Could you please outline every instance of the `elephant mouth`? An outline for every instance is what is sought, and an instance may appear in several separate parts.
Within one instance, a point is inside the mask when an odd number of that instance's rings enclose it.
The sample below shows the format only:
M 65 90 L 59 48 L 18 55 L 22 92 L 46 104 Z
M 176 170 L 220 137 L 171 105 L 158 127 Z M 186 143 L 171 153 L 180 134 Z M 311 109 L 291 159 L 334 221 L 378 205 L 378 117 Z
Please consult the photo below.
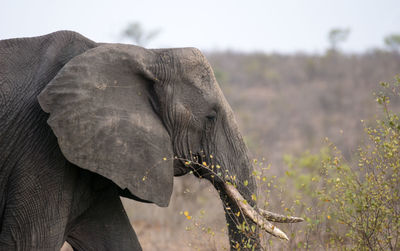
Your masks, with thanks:
M 224 183 L 224 188 L 227 194 L 232 200 L 236 202 L 243 215 L 247 216 L 248 218 L 268 233 L 272 235 L 285 240 L 289 240 L 286 234 L 281 230 L 270 222 L 285 223 L 295 223 L 304 221 L 304 219 L 299 217 L 287 216 L 282 215 L 274 213 L 261 209 L 256 209 L 249 205 L 240 193 L 234 186 L 229 183 Z

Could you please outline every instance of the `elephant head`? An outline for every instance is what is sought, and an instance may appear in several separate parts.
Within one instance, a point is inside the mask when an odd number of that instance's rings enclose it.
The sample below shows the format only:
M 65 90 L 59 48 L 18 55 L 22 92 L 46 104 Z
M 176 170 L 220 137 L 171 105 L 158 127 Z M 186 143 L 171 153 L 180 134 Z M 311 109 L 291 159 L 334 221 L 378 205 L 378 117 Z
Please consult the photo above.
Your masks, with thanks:
M 252 166 L 247 156 L 247 150 L 239 131 L 232 111 L 217 83 L 210 65 L 199 50 L 192 48 L 168 49 L 145 49 L 137 46 L 116 44 L 103 44 L 72 59 L 64 67 L 39 95 L 39 103 L 44 111 L 50 113 L 48 123 L 57 137 L 60 148 L 67 160 L 80 167 L 102 175 L 111 180 L 134 198 L 155 203 L 160 206 L 167 206 L 172 192 L 173 176 L 183 175 L 191 171 L 198 177 L 208 179 L 219 192 L 225 210 L 232 247 L 242 243 L 242 238 L 251 239 L 253 244 L 260 245 L 257 232 L 250 235 L 237 229 L 236 225 L 246 221 L 252 222 L 273 235 L 286 239 L 286 235 L 268 221 L 289 222 L 301 221 L 300 218 L 282 216 L 257 209 L 255 203 L 251 199 L 251 194 L 256 193 L 256 184 L 251 175 Z

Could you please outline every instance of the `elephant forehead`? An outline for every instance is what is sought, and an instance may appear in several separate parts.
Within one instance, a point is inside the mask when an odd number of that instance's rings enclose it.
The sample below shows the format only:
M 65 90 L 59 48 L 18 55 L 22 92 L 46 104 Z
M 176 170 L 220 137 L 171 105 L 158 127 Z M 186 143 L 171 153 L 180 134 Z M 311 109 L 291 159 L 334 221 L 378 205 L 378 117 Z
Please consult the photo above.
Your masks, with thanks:
M 192 85 L 202 91 L 207 91 L 207 93 L 214 92 L 217 87 L 217 83 L 214 76 L 213 71 L 210 65 L 205 61 L 193 63 L 188 64 L 182 63 L 183 75 L 183 81 Z
M 204 56 L 200 57 L 189 57 L 185 60 L 182 60 L 181 65 L 185 72 L 196 78 L 202 79 L 205 80 L 211 80 L 211 76 L 213 76 L 213 72 L 211 67 L 210 65 Z

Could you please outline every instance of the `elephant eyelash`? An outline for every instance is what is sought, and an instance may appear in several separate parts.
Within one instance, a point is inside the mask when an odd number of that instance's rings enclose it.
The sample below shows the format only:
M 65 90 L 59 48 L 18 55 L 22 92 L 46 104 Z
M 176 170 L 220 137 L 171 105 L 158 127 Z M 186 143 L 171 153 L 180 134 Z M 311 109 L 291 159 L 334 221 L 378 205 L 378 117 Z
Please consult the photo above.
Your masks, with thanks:
M 212 114 L 214 115 L 207 115 L 206 118 L 210 121 L 214 122 L 216 119 L 216 115 Z
M 215 122 L 217 118 L 217 112 L 216 108 L 213 108 L 211 111 L 206 117 L 209 121 Z

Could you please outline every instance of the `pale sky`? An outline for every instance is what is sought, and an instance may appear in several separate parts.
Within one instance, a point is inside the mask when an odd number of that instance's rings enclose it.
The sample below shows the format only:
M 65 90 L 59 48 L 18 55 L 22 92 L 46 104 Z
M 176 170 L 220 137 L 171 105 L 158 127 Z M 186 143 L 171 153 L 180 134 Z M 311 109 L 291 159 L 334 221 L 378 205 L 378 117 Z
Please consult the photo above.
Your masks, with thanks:
M 340 46 L 345 52 L 361 52 L 373 48 L 384 48 L 383 39 L 387 34 L 400 33 L 400 0 L 279 0 L 273 1 L 263 0 L 200 0 L 196 1 L 186 0 L 112 0 L 108 1 L 74 0 L 61 1 L 55 0 L 3 0 L 0 9 L 0 39 L 42 35 L 55 31 L 67 29 L 76 31 L 93 40 L 100 42 L 121 42 L 120 32 L 131 22 L 140 22 L 146 30 L 160 29 L 162 31 L 147 47 L 197 47 L 203 50 L 232 50 L 248 52 L 256 51 L 292 53 L 301 51 L 311 53 L 324 52 L 328 46 L 327 34 L 333 28 L 348 28 L 352 31 L 347 41 Z

